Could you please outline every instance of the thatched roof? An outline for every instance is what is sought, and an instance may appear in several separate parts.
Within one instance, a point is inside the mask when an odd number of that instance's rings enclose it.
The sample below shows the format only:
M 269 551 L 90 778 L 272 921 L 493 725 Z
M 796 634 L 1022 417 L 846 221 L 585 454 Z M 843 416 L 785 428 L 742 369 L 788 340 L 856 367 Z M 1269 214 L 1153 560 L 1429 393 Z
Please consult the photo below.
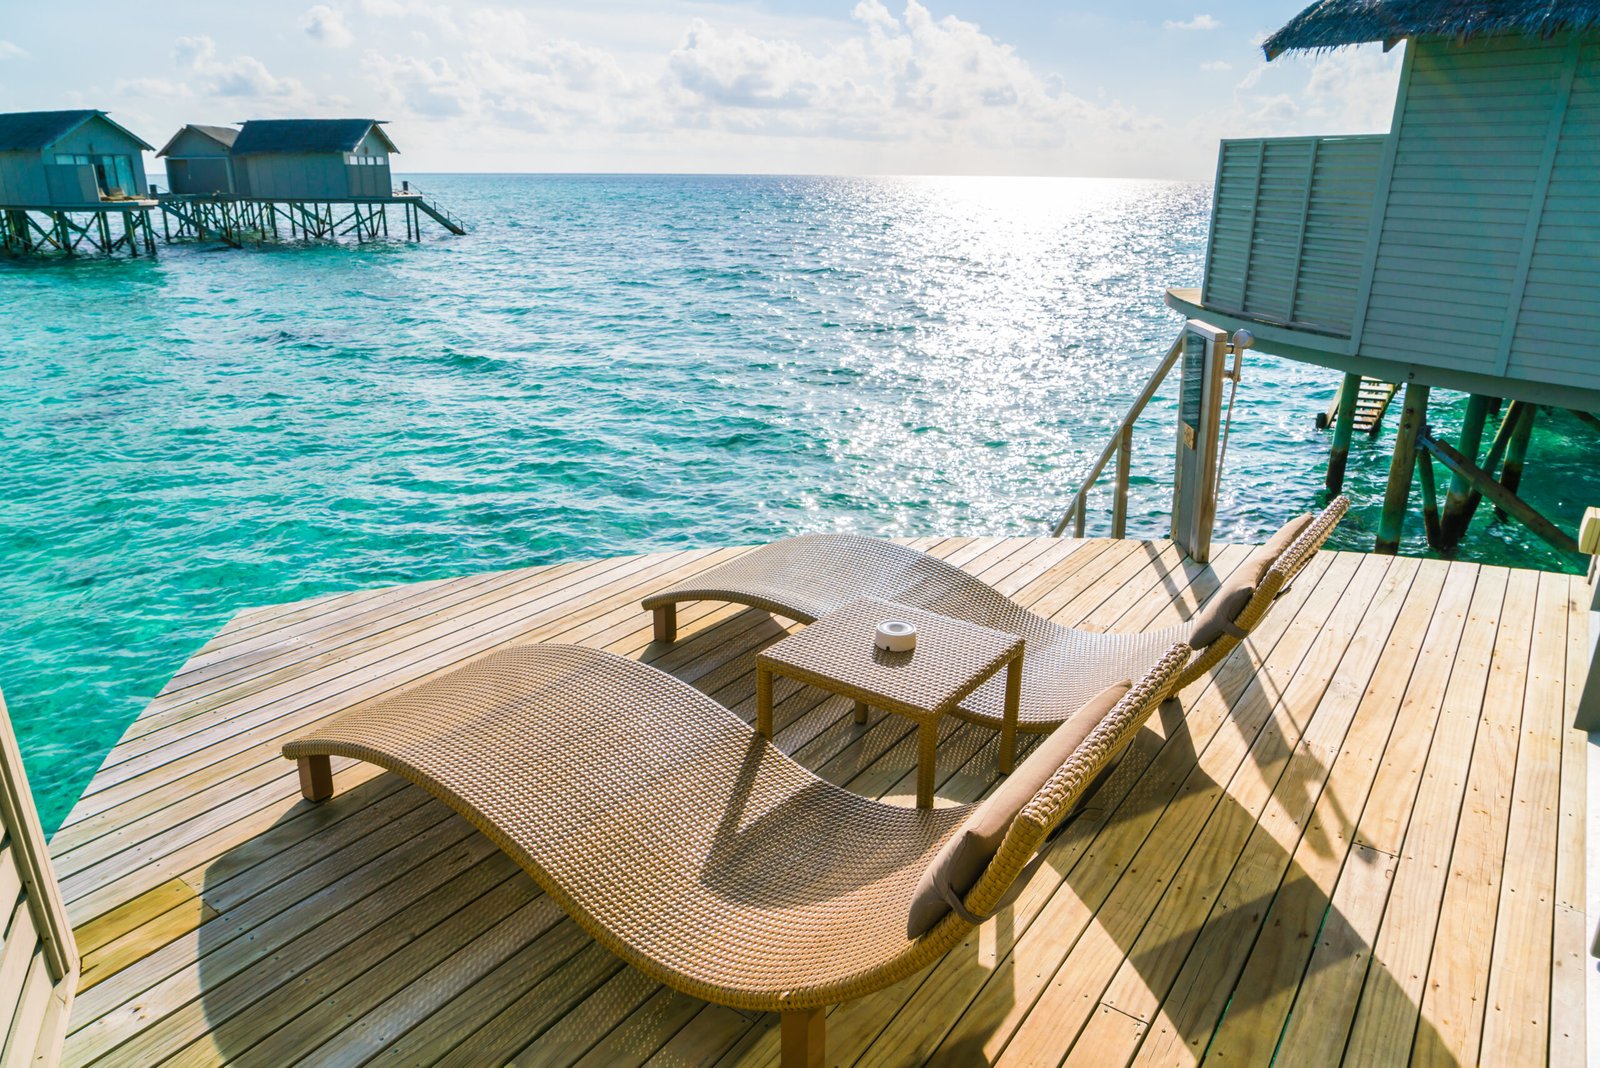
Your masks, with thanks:
M 1600 26 L 1600 0 L 1371 0 L 1317 0 L 1264 42 L 1263 48 L 1269 60 L 1288 50 L 1317 50 L 1375 41 L 1391 43 L 1407 37 L 1428 36 L 1468 37 L 1493 33 L 1519 32 L 1532 36 L 1546 36 L 1562 30 L 1581 30 Z

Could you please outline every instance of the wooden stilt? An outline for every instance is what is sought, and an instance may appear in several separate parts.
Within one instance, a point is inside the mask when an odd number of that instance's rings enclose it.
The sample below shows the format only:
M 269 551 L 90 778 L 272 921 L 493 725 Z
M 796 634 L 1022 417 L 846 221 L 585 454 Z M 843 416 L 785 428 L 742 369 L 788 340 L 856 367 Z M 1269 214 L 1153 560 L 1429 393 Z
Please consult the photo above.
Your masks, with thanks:
M 822 1008 L 782 1012 L 780 1021 L 781 1053 L 781 1068 L 823 1068 L 825 1061 L 825 1032 L 826 1010 Z
M 1340 390 L 1334 425 L 1334 434 L 1330 448 L 1326 484 L 1330 492 L 1337 493 L 1342 491 L 1361 380 L 1361 375 L 1347 372 Z
M 1529 406 L 1526 402 L 1513 401 L 1506 408 L 1482 467 L 1492 476 L 1499 466 L 1522 419 L 1528 414 Z M 1482 491 L 1473 487 L 1468 494 L 1462 512 L 1461 527 L 1455 530 L 1443 526 L 1441 530 L 1442 543 L 1445 548 L 1454 548 L 1464 534 L 1483 496 Z
M 1408 505 L 1412 475 L 1415 467 L 1416 443 L 1425 421 L 1430 387 L 1412 382 L 1405 386 L 1405 407 L 1397 433 L 1374 552 L 1391 555 L 1397 552 L 1402 533 L 1404 516 Z
M 1537 405 L 1529 404 L 1513 429 L 1506 451 L 1504 465 L 1500 474 L 1500 484 L 1514 494 L 1518 490 L 1534 423 L 1538 409 Z M 1504 519 L 1508 514 L 1496 505 L 1497 518 Z
M 1443 463 L 1455 474 L 1459 475 L 1492 501 L 1525 525 L 1543 540 L 1560 551 L 1575 553 L 1579 552 L 1577 542 L 1548 519 L 1498 482 L 1485 470 L 1479 467 L 1445 442 L 1439 441 L 1424 433 L 1418 440 L 1419 444 Z
M 1441 544 L 1447 547 L 1454 546 L 1465 532 L 1470 522 L 1476 504 L 1470 500 L 1470 485 L 1465 479 L 1454 475 L 1445 500 L 1441 517 Z M 1464 455 L 1475 461 L 1479 454 L 1485 425 L 1494 398 L 1472 393 L 1469 397 L 1457 448 Z
M 1431 454 L 1420 449 L 1417 453 L 1417 469 L 1423 500 L 1423 515 L 1426 535 L 1429 545 L 1437 549 L 1440 545 L 1440 519 L 1434 465 Z

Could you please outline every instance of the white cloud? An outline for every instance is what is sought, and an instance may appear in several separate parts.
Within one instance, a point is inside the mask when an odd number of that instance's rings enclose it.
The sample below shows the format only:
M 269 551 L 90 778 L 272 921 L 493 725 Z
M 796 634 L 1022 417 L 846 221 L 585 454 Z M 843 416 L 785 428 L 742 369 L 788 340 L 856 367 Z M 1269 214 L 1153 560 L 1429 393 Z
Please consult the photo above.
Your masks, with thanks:
M 129 95 L 152 99 L 171 100 L 183 99 L 192 95 L 192 90 L 185 84 L 165 79 L 148 77 L 141 77 L 116 81 L 113 92 L 118 96 Z
M 692 19 L 669 51 L 624 55 L 547 32 L 521 12 L 483 8 L 463 16 L 458 25 L 470 47 L 456 58 L 369 52 L 363 63 L 388 113 L 453 120 L 455 143 L 494 144 L 535 153 L 539 138 L 560 138 L 563 151 L 582 141 L 616 152 L 623 141 L 693 152 L 692 146 L 721 150 L 741 139 L 764 138 L 772 168 L 781 152 L 825 161 L 824 149 L 799 147 L 826 141 L 836 153 L 868 154 L 893 170 L 1081 171 L 1085 160 L 1132 169 L 1125 161 L 1151 147 L 1159 126 L 1114 103 L 1091 103 L 1067 92 L 1059 78 L 1043 73 L 973 23 L 935 15 L 914 0 L 897 16 L 877 0 L 859 0 L 851 22 L 803 41 L 703 17 Z M 365 0 L 393 5 L 404 0 Z
M 29 56 L 28 52 L 20 46 L 8 40 L 0 40 L 0 59 L 16 59 L 25 58 Z
M 1232 70 L 1232 64 L 1226 61 L 1220 60 L 1206 62 L 1201 64 L 1201 69 L 1205 71 L 1222 72 Z
M 313 104 L 313 96 L 299 80 L 275 76 L 260 60 L 248 55 L 241 55 L 226 59 L 219 57 L 215 40 L 205 35 L 179 37 L 174 44 L 173 57 L 178 66 L 198 77 L 196 90 L 203 95 L 250 99 L 260 102 L 274 102 L 280 111 L 301 110 Z
M 345 21 L 342 11 L 326 5 L 319 4 L 307 10 L 300 20 L 299 25 L 303 32 L 314 40 L 329 47 L 340 48 L 350 45 L 354 40 L 354 36 Z
M 1255 64 L 1235 86 L 1235 103 L 1239 121 L 1259 136 L 1320 135 L 1387 131 L 1391 123 L 1403 48 L 1386 53 L 1373 46 L 1320 54 L 1309 59 L 1311 69 L 1302 86 L 1296 84 L 1307 60 L 1285 59 Z
M 1221 27 L 1222 23 L 1212 15 L 1203 13 L 1196 15 L 1190 19 L 1181 21 L 1177 20 L 1168 20 L 1163 23 L 1164 29 L 1175 30 L 1197 31 L 1214 30 Z

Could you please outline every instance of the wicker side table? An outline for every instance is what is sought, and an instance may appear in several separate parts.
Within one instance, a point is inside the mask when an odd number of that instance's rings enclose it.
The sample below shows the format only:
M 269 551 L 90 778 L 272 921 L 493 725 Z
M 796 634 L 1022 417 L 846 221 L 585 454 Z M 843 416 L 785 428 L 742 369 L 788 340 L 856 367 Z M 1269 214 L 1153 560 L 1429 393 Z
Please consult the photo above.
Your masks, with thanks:
M 1014 767 L 1024 641 L 1016 635 L 910 607 L 872 599 L 860 599 L 847 604 L 757 655 L 757 730 L 766 737 L 772 737 L 773 675 L 782 675 L 855 700 L 856 722 L 864 722 L 868 705 L 910 718 L 918 724 L 917 806 L 925 808 L 933 804 L 938 720 L 999 670 L 1008 667 L 999 761 L 1003 773 Z M 899 619 L 915 624 L 918 634 L 914 652 L 887 652 L 874 646 L 878 623 Z

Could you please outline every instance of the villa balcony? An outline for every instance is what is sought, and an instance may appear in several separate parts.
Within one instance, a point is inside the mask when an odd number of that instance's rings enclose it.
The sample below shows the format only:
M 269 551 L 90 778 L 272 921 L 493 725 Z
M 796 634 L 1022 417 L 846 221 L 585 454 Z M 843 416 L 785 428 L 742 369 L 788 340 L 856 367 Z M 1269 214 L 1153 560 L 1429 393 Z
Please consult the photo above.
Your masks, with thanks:
M 1320 552 L 1248 642 L 1147 726 L 1112 775 L 1027 874 L 1015 899 L 931 970 L 830 1013 L 830 1064 L 1173 1063 L 1216 1057 L 1244 1064 L 1388 1064 L 1449 1059 L 1497 1064 L 1578 1063 L 1584 1055 L 1584 734 L 1569 727 L 1588 656 L 1585 587 L 1577 576 L 1374 555 Z M 438 800 L 370 764 L 336 760 L 334 799 L 309 806 L 279 745 L 317 720 L 508 643 L 547 640 L 595 645 L 655 664 L 752 718 L 754 653 L 786 632 L 769 614 L 722 604 L 686 604 L 676 645 L 655 645 L 639 598 L 740 551 L 724 549 L 587 561 L 353 593 L 243 612 L 192 658 L 115 747 L 51 846 L 85 963 L 65 1055 L 68 1064 L 263 1063 L 773 1064 L 778 1056 L 777 1018 L 710 1005 L 660 986 L 598 946 L 510 859 Z M 1198 566 L 1164 542 L 936 537 L 916 541 L 1062 623 L 1143 630 L 1187 618 L 1249 550 L 1229 545 Z M 882 712 L 856 726 L 849 701 L 780 681 L 775 741 L 831 782 L 911 805 L 918 757 L 913 724 Z M 975 800 L 997 783 L 995 732 L 949 720 L 938 750 L 937 803 Z

